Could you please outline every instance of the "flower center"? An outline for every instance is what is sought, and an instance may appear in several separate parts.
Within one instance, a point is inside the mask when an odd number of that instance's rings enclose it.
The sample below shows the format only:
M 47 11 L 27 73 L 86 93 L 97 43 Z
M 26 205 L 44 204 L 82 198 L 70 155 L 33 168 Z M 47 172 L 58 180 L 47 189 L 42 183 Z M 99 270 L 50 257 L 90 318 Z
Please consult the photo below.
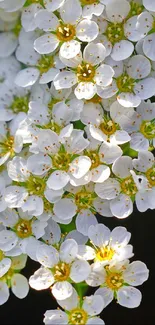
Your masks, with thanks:
M 132 176 L 125 178 L 121 183 L 121 188 L 123 193 L 127 194 L 128 196 L 132 196 L 136 194 L 138 190 L 137 189 L 136 185 L 132 177 Z
M 109 246 L 105 246 L 107 247 L 103 247 L 98 250 L 96 254 L 96 260 L 99 261 L 103 261 L 107 260 L 110 261 L 113 257 L 115 253 L 115 251 Z
M 106 278 L 105 282 L 106 281 L 107 286 L 113 290 L 117 290 L 121 287 L 123 286 L 123 282 L 124 282 L 122 275 L 122 273 L 112 272 L 111 272 L 107 274 Z
M 146 176 L 149 182 L 152 186 L 155 186 L 155 167 L 153 167 L 149 169 L 146 171 Z
M 75 37 L 76 33 L 75 27 L 74 26 L 69 24 L 64 24 L 66 25 L 62 25 L 58 26 L 56 33 L 57 38 L 61 41 L 63 42 L 67 42 L 71 40 Z
M 116 131 L 116 124 L 111 120 L 107 121 L 104 121 L 101 123 L 99 127 L 103 133 L 109 136 L 115 133 Z
M 96 94 L 95 93 L 94 97 L 89 100 L 86 100 L 86 102 L 91 102 L 95 104 L 100 104 L 102 102 L 102 98 Z
M 53 213 L 53 204 L 49 202 L 46 198 L 43 198 L 44 206 L 44 210 L 45 212 L 49 212 Z
M 54 168 L 67 171 L 69 168 L 69 167 L 71 160 L 71 155 L 69 153 L 65 152 L 60 152 L 56 154 L 52 157 L 53 166 Z
M 118 42 L 124 39 L 125 39 L 124 32 L 123 23 L 110 23 L 112 22 L 108 23 L 107 30 L 106 28 L 105 35 L 106 35 L 108 39 L 112 44 L 113 45 Z
M 70 274 L 70 266 L 68 264 L 61 262 L 55 266 L 53 270 L 54 272 L 54 277 L 55 281 L 64 281 L 68 279 Z
M 44 179 L 38 177 L 31 175 L 33 176 L 30 176 L 26 183 L 26 186 L 29 193 L 31 195 L 43 196 L 44 195 L 44 191 L 46 186 L 46 181 L 45 183 Z
M 88 317 L 88 315 L 84 310 L 79 308 L 74 308 L 76 309 L 71 310 L 69 316 L 69 324 L 76 325 L 85 325 L 87 321 Z
M 0 158 L 2 157 L 9 152 L 10 152 L 10 157 L 12 158 L 14 155 L 14 148 L 13 150 L 14 142 L 14 137 L 9 135 L 8 135 L 5 140 L 4 142 L 0 142 Z
M 2 261 L 5 255 L 4 254 L 2 250 L 0 250 L 0 261 Z
M 132 93 L 134 89 L 135 81 L 132 77 L 131 79 L 130 76 L 128 76 L 125 72 L 124 74 L 117 78 L 116 80 L 117 86 L 120 92 L 127 92 Z
M 79 81 L 82 82 L 87 82 L 92 81 L 95 75 L 95 69 L 91 64 L 87 63 L 84 63 L 80 64 L 77 68 L 77 76 Z
M 133 16 L 138 15 L 142 13 L 144 6 L 139 3 L 132 1 L 130 3 L 130 11 L 126 19 L 128 19 L 132 17 Z
M 26 238 L 32 235 L 32 233 L 31 220 L 25 220 L 21 219 L 16 225 L 15 228 L 16 232 L 18 236 L 18 237 L 22 238 Z
M 95 151 L 87 151 L 86 149 L 85 154 L 85 155 L 89 157 L 91 160 L 91 169 L 98 167 L 100 164 L 100 159 L 99 154 Z
M 149 139 L 153 139 L 155 136 L 155 120 L 151 120 L 153 121 L 143 121 L 140 127 L 140 131 L 145 137 L 145 138 Z
M 37 66 L 40 71 L 41 74 L 46 73 L 49 69 L 54 67 L 54 60 L 53 56 L 46 55 L 42 55 L 44 56 L 41 56 L 40 60 L 38 61 Z
M 81 192 L 76 193 L 75 196 L 75 202 L 77 206 L 79 209 L 79 210 L 83 209 L 87 209 L 91 208 L 93 201 L 95 197 L 93 193 L 89 192 L 79 191 Z
M 9 108 L 10 109 L 14 112 L 12 113 L 17 113 L 22 112 L 27 113 L 29 108 L 29 95 L 25 95 L 27 96 L 21 97 L 14 96 L 14 99 L 12 103 Z
M 61 126 L 60 126 L 52 120 L 49 122 L 49 123 L 42 126 L 42 129 L 50 129 L 55 132 L 55 133 L 60 134 L 60 132 L 62 128 Z

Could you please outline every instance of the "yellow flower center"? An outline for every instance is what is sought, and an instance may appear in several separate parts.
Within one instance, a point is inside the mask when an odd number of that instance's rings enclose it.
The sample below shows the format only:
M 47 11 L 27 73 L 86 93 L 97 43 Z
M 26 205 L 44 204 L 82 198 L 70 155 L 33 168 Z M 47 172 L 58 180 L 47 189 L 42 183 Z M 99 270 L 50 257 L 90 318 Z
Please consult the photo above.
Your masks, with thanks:
M 98 250 L 96 254 L 96 261 L 106 261 L 106 260 L 110 261 L 113 257 L 115 253 L 115 252 L 111 247 L 107 246 L 105 247 L 103 247 Z
M 53 270 L 54 277 L 55 281 L 64 281 L 68 279 L 70 274 L 70 266 L 67 264 L 63 262 L 61 262 L 55 266 Z
M 58 26 L 56 33 L 56 35 L 59 40 L 59 41 L 63 42 L 67 42 L 73 39 L 74 39 L 75 35 L 76 35 L 76 31 L 74 26 L 69 24 L 66 24 Z
M 69 314 L 69 324 L 76 325 L 85 325 L 88 319 L 88 315 L 83 309 L 79 308 L 74 308 L 76 309 L 71 310 Z
M 52 120 L 49 122 L 49 123 L 42 126 L 42 129 L 50 129 L 59 135 L 62 128 L 61 126 L 60 126 Z
M 9 152 L 10 152 L 11 159 L 14 155 L 14 148 L 13 150 L 14 144 L 14 137 L 12 136 L 9 135 L 11 134 L 8 134 L 4 141 L 5 142 L 0 142 L 0 158 L 2 157 Z
M 39 69 L 41 74 L 46 73 L 49 69 L 54 67 L 54 60 L 53 56 L 45 55 L 41 57 L 37 64 L 38 69 Z
M 138 190 L 137 191 L 137 187 L 131 175 L 130 177 L 128 177 L 124 179 L 123 180 L 121 183 L 121 188 L 123 193 L 129 196 L 132 196 L 136 194 Z
M 113 290 L 117 290 L 121 287 L 123 286 L 124 281 L 122 275 L 122 273 L 116 272 L 111 272 L 107 274 L 105 282 L 106 282 L 107 287 L 108 287 Z
M 127 92 L 132 93 L 134 89 L 135 81 L 134 79 L 129 76 L 125 73 L 124 74 L 117 78 L 116 81 L 117 86 L 120 92 Z
M 125 39 L 124 32 L 123 23 L 113 23 L 109 22 L 107 28 L 105 32 L 105 36 L 106 35 L 108 39 L 112 44 L 113 45 L 118 42 L 124 39 Z
M 140 131 L 144 136 L 146 138 L 149 140 L 153 139 L 154 137 L 155 139 L 155 121 L 153 120 L 151 121 L 143 121 L 140 127 Z
M 98 167 L 100 164 L 100 159 L 99 154 L 95 151 L 87 151 L 86 149 L 85 154 L 85 155 L 89 157 L 91 160 L 91 169 Z
M 91 64 L 87 63 L 84 63 L 80 64 L 77 68 L 77 75 L 79 82 L 88 82 L 93 81 L 93 79 L 95 75 L 95 69 Z
M 91 207 L 93 203 L 93 201 L 95 197 L 93 193 L 85 191 L 81 191 L 75 194 L 75 203 L 79 209 L 79 210 L 83 209 L 87 209 L 91 208 Z
M 43 198 L 44 206 L 44 210 L 45 212 L 49 212 L 53 213 L 53 204 L 49 202 L 46 198 Z
M 149 169 L 146 171 L 146 176 L 151 186 L 155 186 L 155 167 L 153 167 Z
M 14 99 L 12 103 L 9 108 L 10 109 L 14 112 L 12 113 L 17 113 L 22 112 L 27 113 L 29 109 L 29 94 L 27 95 L 23 96 L 25 97 L 20 97 L 14 96 Z
M 2 250 L 0 250 L 0 261 L 2 261 L 5 256 Z
M 140 15 L 142 12 L 144 8 L 143 5 L 142 5 L 139 3 L 132 1 L 130 3 L 130 11 L 127 17 L 126 16 L 126 20 L 136 15 Z
M 16 224 L 15 229 L 16 232 L 18 237 L 21 238 L 26 238 L 32 235 L 32 233 L 31 220 L 24 220 L 22 219 Z
M 68 171 L 70 163 L 71 163 L 71 155 L 69 153 L 65 152 L 60 152 L 56 154 L 52 157 L 53 167 L 57 169 Z
M 26 187 L 30 195 L 35 195 L 42 196 L 44 195 L 44 191 L 46 186 L 46 184 L 45 180 L 36 176 L 31 175 L 27 181 L 26 183 Z
M 99 128 L 100 128 L 102 132 L 108 136 L 109 136 L 115 133 L 116 131 L 116 124 L 111 120 L 107 121 L 103 121 L 100 125 Z

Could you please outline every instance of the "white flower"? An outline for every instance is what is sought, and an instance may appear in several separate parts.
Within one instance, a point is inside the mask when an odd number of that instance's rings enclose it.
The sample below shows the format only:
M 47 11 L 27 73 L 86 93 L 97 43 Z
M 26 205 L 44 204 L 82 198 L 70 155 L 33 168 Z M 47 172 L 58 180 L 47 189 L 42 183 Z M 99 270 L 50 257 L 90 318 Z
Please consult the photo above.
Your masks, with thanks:
M 79 0 L 80 4 L 81 2 L 82 12 L 82 17 L 90 19 L 92 19 L 93 15 L 98 16 L 99 16 L 103 13 L 105 0 L 98 0 L 100 1 L 92 0 Z
M 65 312 L 61 310 L 49 310 L 45 312 L 44 317 L 45 315 L 44 321 L 45 325 L 49 325 L 48 324 L 52 325 L 59 324 L 60 322 L 64 324 L 83 325 L 83 324 L 87 325 L 92 324 L 104 325 L 105 324 L 103 320 L 98 317 L 95 317 L 102 311 L 104 307 L 104 303 L 103 298 L 99 295 L 95 295 L 87 296 L 81 301 L 81 305 L 79 302 L 79 298 L 76 291 L 74 290 L 71 297 L 62 301 L 58 300 L 59 305 L 63 308 L 66 312 Z
M 155 208 L 155 202 L 154 198 L 155 192 L 155 167 L 154 156 L 151 152 L 147 151 L 140 151 L 138 154 L 138 159 L 133 159 L 133 166 L 137 171 L 141 173 L 142 174 L 138 176 L 141 181 L 141 175 L 145 175 L 144 176 L 147 180 L 149 182 L 149 186 L 148 190 L 139 192 L 137 195 L 138 195 L 138 197 L 136 201 L 137 206 L 139 211 L 144 212 L 148 209 L 148 208 L 153 209 Z
M 146 35 L 140 30 L 142 29 L 137 30 L 136 26 L 139 14 L 143 11 L 143 6 L 139 3 L 131 2 L 124 0 L 111 0 L 106 3 L 105 14 L 103 14 L 103 21 L 102 16 L 97 19 L 97 23 L 99 24 L 100 28 L 100 32 L 99 39 L 105 46 L 107 50 L 107 54 L 108 52 L 114 60 L 119 61 L 129 58 L 132 54 L 134 50 L 134 46 L 132 42 L 136 42 Z
M 13 119 L 15 120 L 8 125 L 5 124 L 7 123 L 0 122 L 0 166 L 4 164 L 8 159 L 13 157 L 16 154 L 14 153 L 18 153 L 22 150 L 23 144 L 23 143 L 21 135 L 18 134 L 18 127 L 19 123 L 18 119 Z
M 28 170 L 29 160 L 33 156 L 29 156 L 28 161 L 21 157 L 14 157 L 13 160 L 8 163 L 8 173 L 11 179 L 15 181 L 15 185 L 10 186 L 5 189 L 5 200 L 9 208 L 22 208 L 23 212 L 27 211 L 29 215 L 38 216 L 42 214 L 45 206 L 50 204 L 48 202 L 53 203 L 60 199 L 63 193 L 63 190 L 55 191 L 49 189 L 46 183 L 46 178 L 42 177 L 35 176 Z M 45 169 L 49 162 L 50 158 L 46 155 L 46 162 Z
M 98 88 L 98 95 L 103 98 L 107 98 L 111 97 L 115 94 L 117 94 L 117 99 L 120 104 L 125 107 L 137 107 L 141 102 L 141 101 L 153 96 L 155 91 L 154 92 L 155 84 L 155 79 L 149 76 L 151 70 L 151 66 L 150 62 L 147 58 L 142 55 L 133 55 L 128 61 L 124 63 L 124 71 L 119 73 L 114 79 L 112 84 L 108 87 L 103 88 Z
M 60 9 L 60 19 L 57 18 L 55 14 L 51 13 L 46 10 L 41 10 L 36 14 L 35 18 L 35 22 L 37 27 L 44 30 L 47 33 L 35 40 L 34 47 L 37 52 L 41 54 L 47 54 L 51 53 L 57 49 L 60 44 L 60 52 L 61 56 L 67 59 L 70 59 L 76 56 L 80 51 L 80 41 L 85 42 L 91 42 L 97 37 L 98 33 L 98 27 L 96 23 L 87 19 L 80 21 L 82 10 L 78 0 L 66 0 L 64 4 Z
M 150 0 L 144 0 L 142 1 L 145 8 L 149 11 L 155 11 L 155 4 Z
M 148 279 L 149 271 L 144 263 L 140 261 L 135 261 L 130 264 L 128 260 L 117 263 L 112 266 L 108 266 L 104 268 L 104 266 L 100 264 L 92 266 L 92 271 L 91 275 L 92 279 L 88 280 L 90 286 L 92 281 L 96 280 L 95 286 L 103 285 L 105 286 L 100 288 L 94 293 L 103 297 L 106 306 L 115 298 L 120 305 L 129 308 L 135 308 L 139 306 L 142 298 L 141 292 L 135 287 L 140 285 Z
M 20 9 L 26 4 L 26 0 L 14 0 L 13 2 L 9 0 L 0 0 L 0 7 L 6 10 L 6 12 L 12 12 L 16 11 Z M 64 0 L 52 0 L 52 4 L 50 0 L 43 0 L 43 4 L 47 10 L 52 11 L 54 11 L 60 8 L 64 2 Z M 37 2 L 42 2 L 41 0 L 37 0 Z M 27 6 L 25 7 L 29 9 L 30 6 Z M 38 5 L 39 7 L 39 4 L 35 4 Z
M 114 74 L 114 70 L 109 65 L 105 64 L 101 64 L 105 57 L 105 52 L 106 54 L 105 47 L 100 43 L 95 44 L 90 42 L 85 48 L 83 54 L 83 58 L 81 51 L 76 57 L 71 60 L 63 59 L 62 56 L 60 57 L 63 63 L 65 63 L 67 67 L 70 67 L 70 70 L 63 71 L 58 74 L 54 80 L 54 84 L 56 89 L 63 89 L 72 87 L 78 83 L 78 84 L 74 91 L 75 94 L 78 99 L 89 99 L 93 98 L 95 94 L 99 91 L 100 87 L 106 87 L 110 85 L 112 81 L 112 78 Z
M 29 289 L 28 281 L 27 281 L 26 277 L 19 273 L 19 271 L 25 267 L 27 257 L 25 255 L 21 255 L 17 257 L 12 257 L 11 260 L 11 266 L 9 261 L 5 261 L 10 259 L 5 259 L 4 263 L 0 261 L 1 265 L 0 268 L 1 272 L 0 281 L 0 305 L 4 304 L 8 299 L 10 294 L 9 291 L 9 287 L 13 293 L 17 298 L 22 299 L 26 297 L 28 293 Z
M 74 283 L 78 283 L 87 279 L 90 272 L 90 267 L 87 261 L 77 259 L 78 249 L 78 245 L 75 240 L 71 239 L 67 239 L 61 244 L 59 252 L 52 246 L 48 246 L 44 244 L 38 248 L 36 255 L 38 260 L 43 267 L 36 271 L 32 277 L 31 275 L 29 282 L 31 287 L 37 290 L 41 290 L 49 288 L 52 284 L 52 293 L 56 299 L 63 300 L 71 296 L 73 291 L 73 287 L 69 281 L 70 278 Z
M 44 175 L 46 171 L 50 171 L 50 175 L 47 180 L 47 185 L 49 189 L 56 190 L 61 190 L 65 186 L 74 178 L 78 180 L 84 177 L 87 172 L 88 172 L 91 165 L 91 161 L 89 157 L 83 155 L 82 152 L 88 145 L 90 142 L 83 137 L 83 131 L 74 129 L 73 131 L 69 133 L 69 137 L 65 137 L 61 139 L 61 143 L 59 136 L 53 131 L 48 129 L 46 130 L 42 130 L 38 135 L 38 147 L 41 153 L 40 154 L 31 156 L 28 160 L 28 169 L 35 175 Z M 37 160 L 39 156 L 41 160 Z
M 132 158 L 126 156 L 122 156 L 114 162 L 112 167 L 112 171 L 117 178 L 110 178 L 101 184 L 95 184 L 95 191 L 100 198 L 105 199 L 110 201 L 110 208 L 113 215 L 119 218 L 125 218 L 130 215 L 133 211 L 133 202 L 135 201 L 138 209 L 141 202 L 141 195 L 147 191 L 151 190 L 149 183 L 146 177 L 142 175 L 136 175 L 133 170 L 132 162 Z
M 20 63 L 16 60 L 14 56 L 10 56 L 6 58 L 1 58 L 0 63 L 0 80 L 1 88 L 0 93 L 1 95 L 4 90 L 3 86 L 8 84 L 11 79 L 12 81 L 15 77 L 15 76 L 20 69 L 21 67 Z
M 88 235 L 90 242 L 90 246 L 80 245 L 79 248 L 79 255 L 85 259 L 91 260 L 94 259 L 94 268 L 96 264 L 101 263 L 105 265 L 110 264 L 110 265 L 120 261 L 124 260 L 133 256 L 132 249 L 133 249 L 132 245 L 128 245 L 131 235 L 131 233 L 127 232 L 126 228 L 122 227 L 117 227 L 112 230 L 112 232 L 103 224 L 99 224 L 90 226 L 88 231 Z
M 130 141 L 130 137 L 127 132 L 122 129 L 121 128 L 119 124 L 115 120 L 115 115 L 107 112 L 104 112 L 102 106 L 97 105 L 95 106 L 91 103 L 89 103 L 84 105 L 83 110 L 81 114 L 81 120 L 84 124 L 88 125 L 89 131 L 92 137 L 97 140 L 101 142 L 107 142 L 111 144 L 115 149 L 118 153 L 120 151 L 118 145 L 125 143 Z

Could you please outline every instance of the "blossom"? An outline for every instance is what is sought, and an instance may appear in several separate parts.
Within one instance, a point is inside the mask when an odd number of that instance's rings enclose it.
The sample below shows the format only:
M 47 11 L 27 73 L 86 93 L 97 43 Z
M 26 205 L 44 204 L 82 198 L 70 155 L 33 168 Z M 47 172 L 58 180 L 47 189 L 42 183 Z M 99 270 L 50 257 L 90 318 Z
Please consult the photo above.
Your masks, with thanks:
M 85 19 L 81 21 L 82 10 L 78 0 L 66 0 L 60 9 L 60 21 L 55 14 L 51 13 L 44 9 L 40 10 L 35 17 L 36 26 L 41 29 L 42 29 L 47 33 L 36 39 L 34 43 L 34 47 L 37 52 L 41 54 L 47 54 L 51 53 L 57 49 L 60 44 L 60 52 L 61 56 L 67 59 L 70 59 L 76 56 L 80 51 L 80 41 L 85 42 L 91 42 L 97 37 L 98 33 L 98 28 L 97 24 L 93 21 Z M 75 39 L 79 39 L 79 41 Z
M 114 73 L 113 69 L 109 65 L 105 64 L 101 64 L 105 57 L 105 47 L 100 43 L 95 44 L 90 42 L 85 48 L 83 52 L 83 58 L 81 51 L 75 58 L 70 61 L 69 59 L 64 59 L 61 57 L 62 62 L 66 64 L 67 67 L 70 67 L 70 70 L 63 71 L 58 74 L 54 80 L 54 85 L 56 89 L 63 89 L 72 87 L 78 83 L 78 84 L 74 91 L 75 94 L 78 99 L 89 99 L 93 98 L 95 94 L 99 92 L 100 87 L 105 87 L 111 84 Z
M 59 252 L 53 247 L 44 244 L 40 246 L 36 254 L 38 262 L 42 265 L 40 269 L 35 272 L 30 278 L 29 283 L 31 287 L 37 290 L 41 290 L 46 289 L 52 286 L 52 293 L 56 299 L 63 300 L 70 297 L 73 292 L 73 287 L 69 280 L 71 279 L 74 283 L 78 283 L 84 281 L 88 276 L 90 272 L 90 267 L 87 261 L 77 259 L 78 249 L 78 245 L 75 240 L 71 239 L 66 239 L 60 246 Z
M 131 263 L 127 259 L 126 261 L 117 263 L 114 265 L 105 267 L 101 264 L 96 265 L 92 265 L 92 271 L 91 276 L 89 280 L 87 280 L 88 284 L 93 286 L 104 285 L 104 287 L 98 288 L 94 295 L 101 295 L 105 301 L 105 305 L 107 305 L 115 298 L 120 305 L 129 308 L 135 308 L 139 306 L 141 302 L 142 296 L 141 292 L 135 287 L 140 285 L 144 283 L 148 279 L 149 271 L 144 263 L 140 261 L 135 261 Z
M 58 300 L 59 305 L 64 309 L 65 309 L 65 311 L 59 310 L 49 310 L 45 312 L 44 317 L 45 315 L 44 322 L 46 324 L 53 324 L 53 325 L 57 322 L 63 322 L 63 324 L 70 324 L 76 325 L 77 323 L 82 325 L 83 324 L 105 324 L 103 320 L 96 316 L 103 310 L 104 306 L 104 302 L 102 296 L 98 295 L 85 296 L 87 297 L 85 297 L 80 306 L 77 293 L 74 288 L 74 290 L 71 297 L 62 301 Z

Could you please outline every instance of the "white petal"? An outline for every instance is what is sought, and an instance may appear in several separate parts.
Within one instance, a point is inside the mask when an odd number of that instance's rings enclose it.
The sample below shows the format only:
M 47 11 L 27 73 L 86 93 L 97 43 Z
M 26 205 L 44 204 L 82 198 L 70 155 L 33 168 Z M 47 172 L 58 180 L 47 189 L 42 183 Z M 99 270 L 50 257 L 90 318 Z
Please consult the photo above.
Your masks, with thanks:
M 102 142 L 101 148 L 100 146 L 99 153 L 101 162 L 103 162 L 107 164 L 111 164 L 118 158 L 122 155 L 122 151 L 120 147 L 114 144 L 104 142 L 103 144 Z
M 40 74 L 38 69 L 37 68 L 33 68 L 31 67 L 20 71 L 17 75 L 15 79 L 16 86 L 17 85 L 21 87 L 27 87 L 33 85 L 37 80 L 39 76 L 39 74 Z
M 3 305 L 9 298 L 10 293 L 9 295 L 9 289 L 6 283 L 2 281 L 0 281 L 0 305 Z
M 94 203 L 94 206 L 97 212 L 101 215 L 105 217 L 111 217 L 113 216 L 110 209 L 110 202 L 107 200 L 100 199 L 99 197 L 95 199 L 93 203 Z
M 60 50 L 60 55 L 65 58 L 68 59 L 74 58 L 80 51 L 80 42 L 79 42 L 75 40 L 72 40 L 68 42 L 64 42 L 61 47 Z
M 122 306 L 129 308 L 135 308 L 139 306 L 142 298 L 141 292 L 137 289 L 133 287 L 128 286 L 126 287 L 124 286 L 118 290 L 117 297 L 118 303 Z
M 11 259 L 9 258 L 3 258 L 0 262 L 0 277 L 2 277 L 6 272 L 7 274 L 7 272 L 9 269 L 11 265 Z
M 54 247 L 46 245 L 47 244 L 42 244 L 37 250 L 36 254 L 38 262 L 44 266 L 50 268 L 51 268 L 59 262 L 59 254 L 57 250 Z
M 114 76 L 114 71 L 111 66 L 104 64 L 103 64 L 99 66 L 96 70 L 95 78 L 94 78 L 98 86 L 105 87 L 110 85 L 112 81 L 112 77 Z
M 85 19 L 84 19 L 77 25 L 76 30 L 76 34 L 77 38 L 81 40 L 83 42 L 90 42 L 94 40 L 98 35 L 99 31 L 98 25 L 93 21 Z
M 58 203 L 57 201 L 55 204 L 53 210 L 56 216 L 60 218 L 65 220 L 68 219 L 73 218 L 76 213 L 76 205 L 71 201 L 73 200 L 66 198 L 61 199 Z
M 142 79 L 146 77 L 150 74 L 151 70 L 151 66 L 150 62 L 145 56 L 141 55 L 135 55 L 128 61 L 127 68 L 127 72 L 130 77 L 134 79 Z
M 22 204 L 22 208 L 23 212 L 28 212 L 28 214 L 32 214 L 34 216 L 38 216 L 42 214 L 43 212 L 44 207 L 43 205 L 43 201 L 41 197 L 34 195 L 32 195 L 28 197 L 24 200 L 24 204 Z
M 53 153 L 57 153 L 58 149 L 60 145 L 59 141 L 59 137 L 54 131 L 50 130 L 43 130 L 39 133 L 38 140 L 38 146 L 39 150 L 43 152 L 48 153 L 52 152 Z
M 150 59 L 154 61 L 155 59 L 155 48 L 154 44 L 155 40 L 155 33 L 154 33 L 152 34 L 151 34 L 145 37 L 143 44 L 143 50 L 145 55 Z
M 0 38 L 0 43 L 4 45 L 1 48 L 0 54 L 0 58 L 4 58 L 10 56 L 15 50 L 18 44 L 18 40 L 15 34 L 11 32 L 6 32 L 2 33 L 1 31 Z
M 57 303 L 64 309 L 68 311 L 73 309 L 77 307 L 78 306 L 79 298 L 76 290 L 73 287 L 73 291 L 72 294 L 69 298 L 62 300 L 57 300 Z
M 31 287 L 36 290 L 43 290 L 48 288 L 53 284 L 54 280 L 54 278 L 51 271 L 48 269 L 41 267 L 30 277 L 29 281 L 30 287 Z
M 69 23 L 74 25 L 80 18 L 82 14 L 82 9 L 80 4 L 79 1 L 75 0 L 66 0 L 63 6 L 61 7 L 60 8 L 60 14 L 62 19 L 65 23 Z
M 35 16 L 35 22 L 36 26 L 40 29 L 43 29 L 45 31 L 52 31 L 56 30 L 56 29 L 59 25 L 59 21 L 55 14 L 52 13 L 47 11 L 46 9 L 41 9 L 43 10 L 39 10 L 39 11 Z
M 61 300 L 63 300 L 70 297 L 72 295 L 73 289 L 72 285 L 69 282 L 65 281 L 61 281 L 63 282 L 59 282 L 55 283 L 53 287 L 52 288 L 52 293 L 56 299 Z
M 59 42 L 55 35 L 54 35 L 50 33 L 47 33 L 42 36 L 41 36 L 35 40 L 34 44 L 34 48 L 38 53 L 43 54 L 48 54 L 53 52 L 58 47 L 59 43 Z
M 8 174 L 11 179 L 18 182 L 22 182 L 26 181 L 26 180 L 29 176 L 30 175 L 27 169 L 27 164 L 26 160 L 21 157 L 17 156 L 15 156 L 12 161 L 9 161 L 7 166 L 8 170 Z
M 47 181 L 47 186 L 51 189 L 55 190 L 59 190 L 66 186 L 70 179 L 69 175 L 64 171 L 58 170 L 57 170 L 53 172 L 50 176 Z
M 56 90 L 70 88 L 77 83 L 77 78 L 75 73 L 70 71 L 63 71 L 59 73 L 54 80 L 54 85 L 56 89 Z
M 51 165 L 51 160 L 49 156 L 41 153 L 37 154 L 35 154 L 29 157 L 27 161 L 27 167 L 30 172 L 35 175 L 42 175 L 50 169 Z
M 121 106 L 122 105 L 124 107 L 136 107 L 140 104 L 141 100 L 139 95 L 137 91 L 137 94 L 136 95 L 132 93 L 120 93 L 117 98 L 117 99 Z M 135 88 L 137 86 L 136 84 Z
M 50 68 L 47 72 L 43 73 L 40 78 L 39 81 L 40 84 L 45 84 L 50 82 L 53 81 L 56 76 L 59 72 L 59 70 L 54 68 Z
M 97 325 L 95 324 L 101 325 L 105 325 L 105 323 L 101 318 L 97 317 L 92 317 L 94 318 L 89 318 L 86 324 L 87 325 Z
M 90 270 L 90 266 L 88 262 L 83 260 L 75 260 L 77 261 L 73 262 L 72 267 L 71 265 L 70 278 L 76 283 L 78 283 L 86 280 L 88 278 L 91 268 Z
M 89 227 L 88 234 L 88 235 L 90 239 L 93 243 L 95 246 L 102 247 L 107 245 L 109 241 L 110 237 L 110 231 L 108 227 L 107 227 L 103 224 L 98 224 L 94 226 L 93 225 Z
M 149 98 L 153 96 L 154 96 L 155 92 L 154 90 L 155 88 L 155 78 L 149 77 L 144 79 L 143 80 L 138 82 L 135 86 L 134 89 L 134 91 L 138 97 L 139 95 L 139 97 L 144 100 Z
M 104 59 L 106 55 L 106 50 L 103 44 L 99 43 L 95 44 L 91 42 L 91 43 L 87 45 L 84 49 L 84 51 L 83 56 L 85 61 L 90 63 L 94 66 L 102 62 Z
M 120 194 L 118 198 L 116 198 L 110 202 L 110 205 L 111 211 L 113 214 L 115 216 L 121 219 L 124 218 L 128 217 L 133 211 L 133 204 L 130 198 L 124 194 Z
M 91 165 L 91 161 L 89 157 L 85 156 L 81 156 L 76 158 L 70 163 L 69 171 L 73 177 L 77 178 L 78 179 L 79 179 L 85 175 L 89 170 Z
M 88 238 L 88 237 L 83 235 L 79 232 L 77 230 L 73 230 L 71 231 L 67 234 L 66 239 L 73 239 L 78 243 L 76 244 L 83 245 L 87 242 Z
M 115 247 L 122 247 L 127 245 L 130 239 L 131 235 L 132 234 L 128 232 L 125 227 L 117 226 L 119 227 L 114 228 L 111 233 L 111 239 L 112 237 L 111 244 Z
M 45 325 L 64 325 L 68 324 L 68 317 L 66 313 L 60 310 L 49 310 L 45 312 L 44 317 L 45 315 L 43 322 L 44 320 Z
M 147 280 L 149 275 L 149 271 L 144 263 L 140 261 L 135 261 L 130 264 L 129 265 L 123 274 L 124 281 L 130 285 L 137 286 L 141 285 L 142 284 Z
M 45 0 L 44 3 L 45 1 L 45 6 L 48 11 L 52 11 L 53 12 L 58 9 L 64 4 L 64 0 L 51 0 L 53 1 L 49 0 Z
M 6 188 L 5 193 L 5 200 L 9 208 L 18 208 L 22 206 L 24 202 L 25 199 L 27 198 L 28 194 L 27 190 L 23 187 L 19 186 L 10 186 Z
M 21 21 L 22 25 L 26 32 L 29 32 L 35 30 L 36 28 L 35 16 L 40 9 L 42 9 L 42 6 L 36 3 L 37 4 L 33 3 L 32 4 L 28 6 L 28 10 L 27 8 L 23 8 L 21 19 Z
M 113 178 L 109 178 L 102 184 L 96 184 L 95 187 L 95 191 L 98 196 L 102 199 L 105 199 L 110 200 L 116 198 L 119 194 L 121 189 L 120 186 L 119 182 L 115 179 Z
M 16 297 L 19 297 L 17 298 L 22 299 L 26 297 L 29 291 L 29 287 L 27 279 L 23 275 L 19 274 L 14 274 L 12 278 L 11 279 L 11 287 L 12 291 Z
M 128 14 L 130 10 L 130 6 L 128 1 L 124 0 L 111 0 L 106 6 L 106 12 L 108 19 L 112 22 L 118 23 L 123 21 L 126 17 Z
M 79 244 L 78 249 L 78 259 L 79 257 L 85 260 L 93 260 L 96 256 L 95 250 L 91 247 L 87 245 L 83 245 Z
M 77 255 L 78 251 L 78 246 L 75 240 L 71 239 L 67 239 L 61 244 L 60 251 L 60 257 L 61 261 L 62 261 L 68 264 L 72 263 L 75 259 Z
M 147 151 L 140 151 L 138 154 L 138 159 L 133 159 L 132 163 L 134 168 L 138 170 L 138 171 L 145 172 L 146 172 L 147 169 L 151 168 L 154 162 L 154 156 L 151 152 Z
M 60 200 L 64 192 L 63 189 L 58 190 L 54 190 L 46 188 L 46 190 L 44 192 L 45 198 L 51 203 L 55 203 Z
M 155 11 L 155 3 L 153 2 L 151 1 L 153 0 L 143 0 L 143 4 L 147 10 L 151 11 Z
M 148 150 L 149 148 L 149 140 L 144 137 L 144 135 L 138 132 L 136 133 L 131 134 L 131 139 L 130 144 L 131 148 L 137 151 Z
M 86 99 L 88 100 L 92 98 L 96 93 L 96 85 L 92 82 L 80 82 L 77 87 L 76 87 L 74 91 L 75 95 L 78 99 Z
M 102 297 L 98 295 L 94 295 L 85 297 L 83 305 L 83 309 L 88 313 L 88 315 L 92 316 L 100 314 L 104 307 L 104 301 Z
M 127 156 L 123 156 L 119 158 L 113 163 L 112 170 L 115 175 L 120 178 L 125 178 L 130 176 L 130 170 L 132 170 L 133 169 L 132 164 L 132 158 Z
M 87 284 L 92 287 L 96 287 L 102 285 L 105 281 L 106 273 L 104 267 L 104 265 L 100 263 L 94 263 L 92 264 L 91 265 L 91 272 L 86 281 Z
M 112 290 L 106 287 L 102 288 L 100 288 L 96 290 L 95 295 L 98 294 L 96 295 L 100 295 L 103 297 L 105 304 L 105 308 L 113 299 L 113 295 L 114 295 Z
M 97 220 L 95 216 L 94 216 L 90 210 L 84 209 L 86 210 L 81 210 L 78 214 L 76 218 L 76 226 L 77 230 L 85 236 L 88 236 L 88 230 L 91 225 L 95 225 L 97 224 Z
M 99 166 L 91 170 L 92 175 L 92 179 L 91 180 L 96 183 L 101 183 L 108 179 L 110 175 L 111 172 L 109 167 L 105 165 L 99 165 Z
M 115 44 L 112 50 L 111 56 L 115 61 L 119 61 L 124 60 L 131 56 L 134 50 L 134 47 L 132 43 L 127 40 L 121 40 L 121 41 Z

